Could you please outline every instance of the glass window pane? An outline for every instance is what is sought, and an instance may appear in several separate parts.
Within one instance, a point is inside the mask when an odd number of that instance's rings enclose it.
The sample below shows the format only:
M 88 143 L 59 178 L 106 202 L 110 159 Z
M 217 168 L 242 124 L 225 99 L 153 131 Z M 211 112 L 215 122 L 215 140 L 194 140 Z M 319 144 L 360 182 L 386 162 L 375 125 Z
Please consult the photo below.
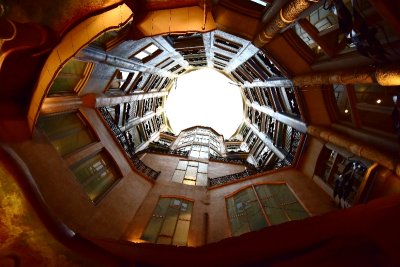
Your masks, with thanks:
M 154 243 L 156 242 L 158 234 L 163 222 L 163 218 L 161 217 L 155 217 L 153 216 L 150 221 L 148 225 L 141 238 L 141 239 Z
M 81 184 L 91 200 L 95 201 L 111 187 L 118 179 L 118 171 L 114 168 L 112 160 L 109 157 L 105 152 L 101 152 L 95 155 L 90 158 L 80 162 L 76 165 L 71 167 L 71 169 L 75 175 L 77 181 Z
M 80 118 L 78 114 L 74 113 L 67 113 L 53 116 L 41 117 L 39 118 L 38 125 L 46 134 L 57 151 L 63 156 L 83 147 L 93 142 L 95 139 L 91 133 L 86 127 L 83 122 Z
M 87 131 L 84 130 L 80 130 L 70 135 L 64 136 L 62 138 L 51 141 L 51 142 L 61 156 L 63 156 L 73 152 L 91 143 L 92 143 L 92 138 Z
M 208 152 L 200 152 L 199 157 L 199 158 L 203 158 L 204 159 L 208 158 Z
M 180 161 L 179 162 L 177 168 L 177 169 L 182 170 L 186 170 L 188 163 L 188 161 L 184 161 L 182 160 Z
M 174 233 L 175 226 L 178 218 L 179 210 L 180 209 L 175 208 L 170 206 L 165 217 L 163 225 L 160 232 L 160 235 L 172 237 Z
M 185 176 L 185 178 L 194 179 L 195 181 L 197 174 L 197 167 L 193 167 L 189 166 L 187 169 Z
M 84 73 L 88 63 L 78 60 L 72 59 L 67 62 L 55 79 L 49 90 L 49 95 L 65 94 L 69 94 L 74 93 L 75 89 L 78 84 L 84 77 Z
M 304 219 L 309 217 L 308 213 L 304 210 L 303 206 L 298 203 L 291 203 L 293 204 L 286 205 L 284 208 L 286 212 L 291 220 L 299 220 Z
M 159 216 L 160 216 L 164 217 L 167 212 L 171 201 L 170 198 L 160 198 L 156 207 L 155 212 L 154 210 L 154 215 Z
M 158 48 L 158 47 L 153 44 L 150 45 L 150 46 L 145 49 L 148 53 L 152 54 L 159 49 Z
M 193 203 L 188 201 L 175 198 L 160 198 L 159 202 L 149 223 L 142 236 L 141 239 L 160 244 L 165 244 L 186 245 L 190 223 Z
M 209 164 L 203 163 L 199 163 L 198 172 L 203 173 L 207 173 L 208 165 Z
M 141 60 L 148 56 L 148 53 L 143 51 L 140 52 L 134 56 L 136 58 Z
M 190 221 L 191 220 L 191 216 L 192 212 L 193 203 L 189 202 L 182 202 L 182 206 L 181 204 L 179 219 L 182 220 L 186 220 Z
M 156 243 L 159 244 L 163 244 L 170 245 L 172 243 L 172 239 L 171 237 L 167 237 L 162 236 L 158 237 L 158 238 Z
M 255 187 L 257 193 L 266 213 L 271 224 L 279 224 L 287 221 L 292 220 L 302 219 L 308 217 L 308 213 L 304 209 L 298 202 L 295 196 L 286 184 L 278 184 L 274 185 L 259 185 Z
M 116 173 L 112 173 L 112 171 L 107 169 L 101 173 L 98 173 L 97 177 L 91 180 L 84 188 L 88 195 L 91 200 L 94 201 L 99 197 L 100 197 L 103 192 L 106 192 L 117 179 L 117 175 Z
M 184 179 L 183 182 L 183 184 L 192 185 L 196 185 L 196 181 L 194 180 L 188 179 Z
M 193 166 L 196 167 L 200 164 L 198 162 L 194 161 L 190 161 L 189 164 L 189 166 Z
M 173 239 L 172 244 L 180 246 L 185 246 L 187 245 L 187 241 L 190 223 L 190 221 L 187 221 L 179 220 L 176 227 L 175 234 Z
M 246 214 L 250 230 L 255 231 L 263 228 L 267 226 L 266 220 L 265 219 L 262 213 L 262 211 L 257 201 L 254 201 L 246 204 Z
M 251 187 L 243 190 L 238 193 L 232 197 L 227 199 L 227 203 L 228 213 L 231 221 L 232 233 L 235 236 L 251 231 L 260 229 L 267 226 L 267 224 L 262 212 L 260 205 L 259 205 L 254 192 Z
M 182 183 L 183 180 L 185 175 L 185 171 L 179 170 L 175 170 L 173 177 L 172 176 L 172 181 L 175 182 Z
M 72 169 L 75 175 L 75 176 L 79 183 L 83 184 L 87 183 L 90 178 L 94 176 L 97 172 L 96 167 L 100 164 L 101 167 L 104 167 L 104 162 L 102 162 L 102 159 L 100 154 L 98 154 L 94 156 L 85 161 L 82 162 Z
M 191 151 L 189 156 L 192 157 L 198 158 L 200 154 L 198 151 Z

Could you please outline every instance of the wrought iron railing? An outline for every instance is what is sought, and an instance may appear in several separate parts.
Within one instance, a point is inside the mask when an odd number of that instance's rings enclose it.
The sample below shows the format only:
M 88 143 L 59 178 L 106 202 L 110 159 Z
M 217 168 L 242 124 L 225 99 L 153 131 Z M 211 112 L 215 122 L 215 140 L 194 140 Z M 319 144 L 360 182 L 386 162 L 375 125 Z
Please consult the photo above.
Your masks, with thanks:
M 248 164 L 246 160 L 242 159 L 236 159 L 223 157 L 217 156 L 210 154 L 209 156 L 209 160 L 213 161 L 217 161 L 221 162 L 230 163 L 242 164 L 246 165 Z
M 238 173 L 227 175 L 215 178 L 210 179 L 209 177 L 208 182 L 208 186 L 210 187 L 218 185 L 221 185 L 230 182 L 242 179 L 255 174 L 257 173 L 257 170 L 250 169 L 246 169 L 245 171 Z
M 128 139 L 118 126 L 115 124 L 111 114 L 109 112 L 106 107 L 100 107 L 99 110 L 109 127 L 117 139 L 120 144 L 127 154 L 134 166 L 136 170 L 148 177 L 155 180 L 159 176 L 160 172 L 156 171 L 149 167 L 140 160 L 135 153 L 134 148 L 134 144 L 130 141 Z
M 158 142 L 157 141 L 156 146 L 151 146 L 151 145 L 147 148 L 139 152 L 139 154 L 146 153 L 153 153 L 169 155 L 184 157 L 188 157 L 189 153 L 189 151 L 173 150 L 169 149 L 169 147 L 167 146 L 160 146 Z
M 293 163 L 295 156 L 297 150 L 299 145 L 302 134 L 301 132 L 291 127 L 290 134 L 289 136 L 289 130 L 287 135 L 288 141 L 290 145 L 286 146 L 286 147 L 288 150 L 285 149 L 286 155 L 285 159 L 291 164 Z

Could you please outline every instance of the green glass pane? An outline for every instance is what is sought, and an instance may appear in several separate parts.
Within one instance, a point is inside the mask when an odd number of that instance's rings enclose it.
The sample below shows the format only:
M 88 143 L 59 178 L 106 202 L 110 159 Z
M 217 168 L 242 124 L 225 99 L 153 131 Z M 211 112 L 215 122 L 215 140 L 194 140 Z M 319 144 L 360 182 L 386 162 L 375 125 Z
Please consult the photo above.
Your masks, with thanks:
M 76 132 L 73 134 L 66 136 L 63 137 L 59 139 L 51 141 L 52 144 L 61 156 L 63 156 L 73 152 L 93 142 L 91 136 L 88 132 L 84 130 L 79 130 L 81 131 Z
M 247 218 L 244 216 L 242 216 L 237 218 L 237 225 L 235 231 L 233 231 L 233 235 L 236 236 L 240 235 L 244 233 L 250 232 L 251 230 L 249 226 Z
M 193 204 L 190 202 L 182 202 L 182 206 L 181 204 L 179 219 L 181 220 L 185 220 L 189 221 L 191 220 L 192 208 Z
M 71 169 L 75 175 L 77 181 L 81 184 L 91 200 L 94 201 L 107 191 L 118 178 L 118 174 L 107 154 L 101 152 L 84 161 L 80 162 L 77 166 L 73 166 Z
M 78 116 L 74 113 L 67 113 L 63 114 L 44 117 L 40 117 L 38 121 L 38 125 L 46 134 L 51 140 L 59 138 L 66 134 L 64 133 L 75 129 L 79 129 L 84 127 L 81 121 Z
M 227 207 L 229 216 L 231 220 L 232 234 L 235 236 L 254 230 L 258 230 L 267 226 L 266 222 L 253 190 L 252 188 L 248 188 L 241 191 L 232 197 L 227 199 Z
M 154 243 L 156 242 L 158 234 L 163 222 L 163 218 L 161 217 L 152 217 L 148 225 L 141 238 L 141 239 Z
M 76 178 L 80 184 L 86 184 L 89 179 L 95 175 L 96 175 L 98 169 L 100 169 L 104 168 L 104 163 L 100 154 L 98 154 L 82 162 L 77 166 L 72 169 L 74 173 Z
M 171 200 L 170 198 L 160 198 L 154 212 L 155 215 L 160 216 L 165 216 L 166 212 L 167 213 Z
M 87 145 L 91 143 L 95 140 L 91 133 L 86 128 L 82 121 L 76 113 L 68 113 L 64 114 L 54 116 L 41 117 L 38 122 L 38 126 L 42 129 L 49 138 L 51 142 L 57 151 L 63 156 Z
M 293 204 L 286 205 L 284 208 L 291 220 L 300 220 L 309 217 L 308 213 L 305 210 L 301 204 L 297 203 L 291 203 Z
M 176 226 L 176 228 L 172 243 L 172 244 L 180 246 L 185 246 L 187 245 L 187 241 L 190 223 L 190 221 L 187 221 L 179 220 Z
M 261 200 L 264 210 L 269 220 L 272 225 L 279 224 L 288 221 L 288 219 L 284 212 L 282 210 L 280 206 L 276 201 L 274 197 L 270 197 Z
M 160 232 L 160 235 L 164 236 L 168 236 L 172 237 L 174 233 L 175 226 L 178 218 L 179 213 L 179 209 L 170 206 L 165 216 L 164 222 Z
M 264 209 L 268 217 L 269 221 L 272 224 L 270 225 L 275 225 L 283 223 L 288 221 L 288 218 L 285 213 L 281 208 L 269 207 L 264 207 Z
M 109 170 L 106 170 L 102 173 L 97 175 L 97 177 L 93 179 L 85 186 L 85 190 L 92 201 L 94 201 L 110 188 L 114 182 L 116 182 L 117 178 L 117 175 L 113 173 Z
M 286 184 L 281 184 L 283 185 L 272 185 L 270 186 L 270 190 L 272 191 L 274 196 L 277 201 L 281 204 L 296 202 L 297 200 L 296 198 Z
M 172 237 L 169 237 L 162 236 L 158 237 L 156 244 L 157 243 L 158 244 L 165 244 L 170 245 L 172 242 Z
M 50 88 L 49 95 L 64 94 L 74 93 L 76 87 L 79 82 L 84 76 L 84 72 L 86 68 L 87 63 L 82 61 L 74 60 L 76 59 L 70 59 L 57 76 Z
M 247 203 L 246 208 L 246 213 L 249 226 L 250 230 L 253 231 L 261 229 L 267 226 L 267 224 L 264 217 L 261 209 L 258 203 L 259 202 L 253 201 L 255 202 Z

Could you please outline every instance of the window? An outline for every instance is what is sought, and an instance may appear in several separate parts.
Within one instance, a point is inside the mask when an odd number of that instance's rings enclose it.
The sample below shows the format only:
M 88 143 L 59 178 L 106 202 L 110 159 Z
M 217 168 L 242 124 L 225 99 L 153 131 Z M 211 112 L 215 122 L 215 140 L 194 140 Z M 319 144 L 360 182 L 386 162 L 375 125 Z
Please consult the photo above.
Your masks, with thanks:
M 214 35 L 214 45 L 215 47 L 231 53 L 236 53 L 241 49 L 243 45 L 239 43 L 237 43 L 231 40 L 226 39 L 221 36 Z
M 64 95 L 68 95 L 77 93 L 83 85 L 91 70 L 92 65 L 93 64 L 73 59 L 70 59 L 64 66 L 60 72 L 55 79 L 49 90 L 49 96 Z
M 152 44 L 150 44 L 141 50 L 137 53 L 130 57 L 130 58 L 134 58 L 140 60 L 144 62 L 148 61 L 160 54 L 162 51 L 156 45 Z
M 73 165 L 71 168 L 77 180 L 81 185 L 89 197 L 91 201 L 96 202 L 105 194 L 120 177 L 120 175 L 115 167 L 113 162 L 110 156 L 104 151 L 100 151 L 102 152 L 96 154 Z
M 185 246 L 187 245 L 188 234 L 192 213 L 193 203 L 186 200 L 175 198 L 160 198 L 149 222 L 141 238 L 152 243 Z
M 339 201 L 344 201 L 339 205 L 348 206 L 352 205 L 358 193 L 361 184 L 365 178 L 366 171 L 368 167 L 369 163 L 363 159 L 353 156 L 349 157 L 341 154 L 334 150 L 324 147 L 319 156 L 316 171 L 315 173 L 332 189 L 333 196 L 334 198 L 339 197 Z
M 139 75 L 139 72 L 136 71 L 130 72 L 123 71 L 117 70 L 113 76 L 111 81 L 108 87 L 107 92 L 109 94 L 115 94 L 120 95 L 131 90 L 132 81 L 135 81 Z
M 280 184 L 272 184 L 254 185 L 244 189 L 232 196 L 226 199 L 227 210 L 231 225 L 231 228 L 233 236 L 237 236 L 247 232 L 258 230 L 270 225 L 274 225 L 293 220 L 298 220 L 303 219 L 309 216 L 308 214 L 285 183 Z
M 200 162 L 180 160 L 173 176 L 172 181 L 185 184 L 192 185 L 206 186 L 208 177 L 207 174 L 208 164 Z
M 93 133 L 89 129 L 83 117 L 80 113 L 67 113 L 63 114 L 55 115 L 52 116 L 40 117 L 38 123 L 39 128 L 43 130 L 50 140 L 52 144 L 62 157 L 63 156 L 82 148 L 95 141 L 96 139 Z

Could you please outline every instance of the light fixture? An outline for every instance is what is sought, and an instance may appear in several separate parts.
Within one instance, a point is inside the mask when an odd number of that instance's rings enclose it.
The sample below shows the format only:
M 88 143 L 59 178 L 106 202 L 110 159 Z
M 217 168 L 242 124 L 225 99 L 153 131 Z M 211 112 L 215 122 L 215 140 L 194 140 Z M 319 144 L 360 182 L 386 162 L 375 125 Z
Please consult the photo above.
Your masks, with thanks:
M 378 104 L 379 104 L 383 101 L 381 99 L 377 99 L 376 102 Z
M 344 112 L 347 114 L 349 112 L 348 108 L 347 110 L 346 108 Z

